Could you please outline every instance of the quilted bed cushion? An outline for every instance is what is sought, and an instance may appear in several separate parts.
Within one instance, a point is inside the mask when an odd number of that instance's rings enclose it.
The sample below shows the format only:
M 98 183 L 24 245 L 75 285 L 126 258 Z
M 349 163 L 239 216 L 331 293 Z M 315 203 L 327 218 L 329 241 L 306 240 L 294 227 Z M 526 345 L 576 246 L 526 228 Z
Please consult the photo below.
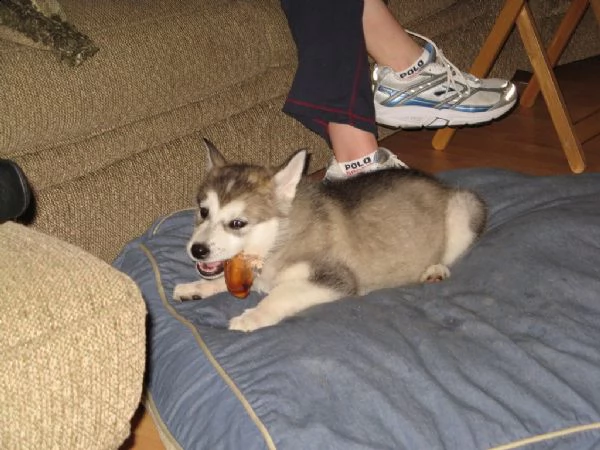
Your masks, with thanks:
M 600 449 L 600 173 L 537 178 L 504 171 L 480 169 L 448 172 L 440 176 L 448 182 L 476 189 L 490 205 L 490 222 L 485 234 L 472 251 L 454 267 L 451 278 L 445 282 L 388 289 L 314 308 L 284 323 L 249 334 L 227 331 L 228 319 L 261 300 L 255 292 L 243 302 L 225 293 L 204 301 L 176 303 L 172 300 L 173 285 L 197 279 L 194 266 L 185 254 L 185 244 L 192 230 L 193 211 L 180 211 L 158 221 L 144 235 L 127 246 L 114 264 L 139 282 L 151 315 L 147 401 L 168 448 L 395 449 Z

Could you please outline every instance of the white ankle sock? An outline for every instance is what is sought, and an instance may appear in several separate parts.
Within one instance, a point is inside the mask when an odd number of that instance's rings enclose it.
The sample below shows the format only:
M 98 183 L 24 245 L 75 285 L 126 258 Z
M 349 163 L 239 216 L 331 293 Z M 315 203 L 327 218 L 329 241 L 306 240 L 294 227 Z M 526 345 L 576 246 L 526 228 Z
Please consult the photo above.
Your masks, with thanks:
M 363 170 L 367 167 L 375 162 L 375 155 L 378 151 L 376 150 L 369 154 L 357 159 L 345 162 L 338 162 L 338 164 L 343 173 L 345 173 L 348 177 Z
M 409 67 L 404 70 L 397 72 L 397 76 L 401 79 L 409 78 L 419 73 L 424 66 L 426 65 L 429 60 L 430 56 L 430 51 L 423 47 L 423 52 Z

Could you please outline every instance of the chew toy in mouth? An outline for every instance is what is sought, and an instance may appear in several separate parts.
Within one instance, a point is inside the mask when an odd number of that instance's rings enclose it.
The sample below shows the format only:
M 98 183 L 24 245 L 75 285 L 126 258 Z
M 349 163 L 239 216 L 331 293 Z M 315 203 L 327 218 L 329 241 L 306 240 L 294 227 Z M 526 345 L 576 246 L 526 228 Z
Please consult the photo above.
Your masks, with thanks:
M 259 272 L 262 266 L 262 261 L 258 258 L 254 256 L 239 253 L 238 255 L 226 261 L 224 265 L 225 275 L 225 279 L 228 291 L 237 298 L 242 299 L 247 298 L 254 280 L 255 271 Z
M 213 279 L 217 278 L 223 274 L 224 268 L 224 261 L 216 261 L 208 263 L 204 262 L 197 262 L 196 266 L 198 273 L 199 271 L 200 276 L 206 279 Z

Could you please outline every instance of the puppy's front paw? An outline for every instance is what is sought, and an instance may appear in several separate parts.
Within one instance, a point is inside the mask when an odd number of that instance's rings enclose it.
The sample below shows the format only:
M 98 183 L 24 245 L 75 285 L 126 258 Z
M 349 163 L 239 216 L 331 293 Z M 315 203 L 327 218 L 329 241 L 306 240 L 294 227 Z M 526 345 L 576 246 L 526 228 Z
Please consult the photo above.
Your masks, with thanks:
M 199 300 L 203 297 L 200 292 L 200 288 L 201 284 L 198 282 L 189 283 L 179 284 L 175 286 L 173 293 L 173 299 L 177 301 Z
M 277 324 L 279 321 L 257 308 L 249 308 L 240 315 L 230 320 L 229 329 L 232 330 L 246 332 L 251 332 L 259 329 L 265 327 Z
M 198 300 L 203 299 L 224 291 L 226 288 L 225 283 L 223 279 L 221 279 L 208 281 L 202 280 L 190 283 L 179 284 L 175 286 L 173 293 L 173 298 L 177 301 Z

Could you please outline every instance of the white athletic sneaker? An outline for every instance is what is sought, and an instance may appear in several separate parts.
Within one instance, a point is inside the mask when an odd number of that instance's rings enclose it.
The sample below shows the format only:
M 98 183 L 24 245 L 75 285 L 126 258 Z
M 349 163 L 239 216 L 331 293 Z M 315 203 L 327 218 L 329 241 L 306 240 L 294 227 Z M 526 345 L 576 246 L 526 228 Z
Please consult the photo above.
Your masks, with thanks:
M 432 41 L 416 33 L 408 33 L 426 41 L 425 49 L 430 53 L 426 60 L 420 59 L 413 67 L 402 72 L 396 72 L 388 67 L 375 67 L 373 74 L 376 120 L 379 124 L 397 128 L 438 128 L 448 126 L 472 125 L 489 122 L 503 115 L 511 109 L 517 100 L 517 92 L 514 83 L 500 79 L 479 79 L 470 74 L 462 72 L 448 60 Z
M 380 170 L 391 169 L 408 169 L 407 165 L 399 159 L 390 151 L 380 146 L 372 157 L 367 157 L 369 161 L 358 161 L 350 163 L 343 169 L 335 158 L 332 158 L 328 165 L 325 176 L 325 181 L 341 181 L 358 174 L 367 173 Z

